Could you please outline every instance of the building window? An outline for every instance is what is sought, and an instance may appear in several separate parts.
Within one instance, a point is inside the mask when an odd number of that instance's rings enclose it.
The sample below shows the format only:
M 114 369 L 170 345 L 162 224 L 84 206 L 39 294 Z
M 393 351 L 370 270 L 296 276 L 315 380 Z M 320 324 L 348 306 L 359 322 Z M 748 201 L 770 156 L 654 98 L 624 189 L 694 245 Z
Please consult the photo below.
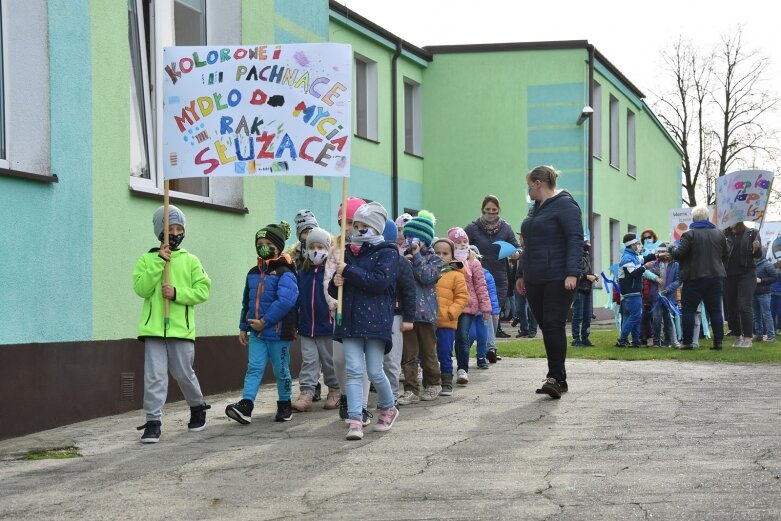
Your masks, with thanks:
M 357 136 L 375 141 L 378 141 L 378 117 L 377 66 L 376 62 L 356 54 L 354 59 L 355 83 L 355 105 L 356 109 L 355 118 L 356 123 L 355 127 Z
M 610 231 L 610 253 L 611 265 L 619 263 L 624 247 L 621 241 L 622 238 L 620 234 L 620 221 L 609 219 Z
M 610 165 L 619 168 L 620 166 L 619 143 L 619 104 L 617 99 L 611 95 L 609 108 L 610 114 Z
M 147 0 L 128 0 L 130 65 L 130 125 L 131 129 L 130 144 L 130 167 L 131 185 L 160 190 L 163 183 L 162 172 L 157 173 L 157 141 L 155 120 L 161 105 L 158 90 L 155 86 L 158 57 L 162 55 L 162 47 L 166 45 L 206 45 L 206 17 L 205 0 L 164 0 L 158 3 Z M 169 181 L 170 190 L 193 196 L 197 200 L 210 202 L 210 179 L 188 178 Z
M 593 228 L 590 232 L 591 236 L 591 251 L 593 255 L 593 272 L 596 273 L 603 271 L 602 264 L 602 240 L 601 215 L 594 213 L 593 216 Z M 602 283 L 600 279 L 598 283 Z
M 405 152 L 418 156 L 422 156 L 422 132 L 421 85 L 405 77 L 404 82 L 404 105 L 405 127 Z
M 630 109 L 627 112 L 627 172 L 629 176 L 636 178 L 636 141 L 635 132 L 636 116 Z
M 5 47 L 4 43 L 3 18 L 3 11 L 2 4 L 0 4 L 0 166 L 8 168 L 6 148 L 6 119 L 5 115 L 6 97 L 6 91 L 4 86 L 5 76 L 4 66 L 6 62 L 4 58 Z
M 602 91 L 601 86 L 598 82 L 594 82 L 592 94 L 592 107 L 594 111 L 591 118 L 593 127 L 593 157 L 602 158 L 602 132 L 601 128 L 602 116 Z

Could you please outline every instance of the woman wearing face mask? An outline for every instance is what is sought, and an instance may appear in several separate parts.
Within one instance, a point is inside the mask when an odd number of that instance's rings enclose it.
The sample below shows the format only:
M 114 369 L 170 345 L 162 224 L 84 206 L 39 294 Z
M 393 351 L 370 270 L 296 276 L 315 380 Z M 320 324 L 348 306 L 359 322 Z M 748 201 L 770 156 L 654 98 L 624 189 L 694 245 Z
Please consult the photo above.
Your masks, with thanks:
M 500 309 L 503 309 L 509 294 L 508 259 L 499 259 L 499 250 L 493 243 L 497 241 L 505 241 L 518 248 L 520 247 L 511 226 L 500 217 L 501 208 L 498 198 L 493 195 L 485 195 L 481 207 L 482 216 L 468 225 L 464 229 L 469 239 L 470 244 L 475 245 L 483 255 L 482 264 L 494 277 Z M 508 334 L 501 331 L 501 327 L 497 324 L 496 334 L 497 338 L 509 338 Z M 488 355 L 489 362 L 494 363 L 497 359 L 495 350 L 489 350 Z M 509 259 L 514 261 L 521 256 L 518 250 Z
M 299 376 L 300 396 L 292 405 L 293 409 L 300 412 L 311 411 L 322 368 L 325 383 L 329 388 L 323 409 L 337 409 L 341 395 L 340 387 L 333 364 L 333 320 L 330 310 L 330 301 L 334 300 L 323 289 L 324 271 L 324 263 L 329 254 L 331 246 L 331 237 L 325 230 L 316 227 L 308 230 L 305 246 L 306 257 L 297 273 L 299 293 L 298 308 L 298 332 L 300 341 L 302 362 Z
M 568 192 L 556 189 L 557 171 L 550 166 L 538 166 L 526 175 L 529 195 L 535 202 L 521 228 L 525 248 L 520 264 L 516 287 L 519 293 L 525 293 L 530 307 L 541 328 L 548 361 L 548 372 L 543 385 L 536 392 L 557 399 L 568 390 L 565 363 L 567 345 L 566 318 L 572 303 L 577 281 L 582 272 L 582 248 L 584 235 L 580 208 Z

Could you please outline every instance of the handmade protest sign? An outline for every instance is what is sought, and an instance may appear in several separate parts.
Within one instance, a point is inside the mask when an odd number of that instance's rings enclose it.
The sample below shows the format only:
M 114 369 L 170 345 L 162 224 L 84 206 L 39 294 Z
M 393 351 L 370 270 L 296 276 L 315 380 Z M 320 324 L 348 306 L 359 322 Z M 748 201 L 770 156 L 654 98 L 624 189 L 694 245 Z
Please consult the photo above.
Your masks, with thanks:
M 761 224 L 764 220 L 765 212 L 773 182 L 773 172 L 761 170 L 743 170 L 724 175 L 716 180 L 716 203 L 718 214 L 717 227 L 726 228 L 739 222 L 746 221 L 756 222 Z
M 692 222 L 692 215 L 691 217 L 692 208 L 688 207 L 684 208 L 674 208 L 669 211 L 671 236 L 670 237 L 672 241 L 676 241 L 680 239 L 683 233 L 688 230 Z M 716 208 L 715 206 L 708 206 L 710 221 L 716 225 L 718 218 Z
M 774 262 L 781 256 L 781 241 L 779 241 L 777 245 L 775 241 L 781 237 L 781 221 L 766 221 L 762 226 L 760 233 L 760 242 L 762 247 L 766 249 L 766 257 Z
M 163 169 L 165 179 L 211 176 L 261 176 L 296 175 L 349 177 L 350 171 L 352 50 L 350 45 L 326 43 L 247 46 L 200 46 L 166 47 L 163 54 L 163 122 L 162 129 Z

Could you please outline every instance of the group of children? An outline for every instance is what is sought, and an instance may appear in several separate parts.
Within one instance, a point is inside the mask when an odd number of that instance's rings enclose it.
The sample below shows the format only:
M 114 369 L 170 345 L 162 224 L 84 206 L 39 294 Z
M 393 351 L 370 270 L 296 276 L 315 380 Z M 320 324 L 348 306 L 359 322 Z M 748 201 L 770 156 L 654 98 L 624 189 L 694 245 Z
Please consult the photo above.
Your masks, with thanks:
M 275 421 L 289 421 L 294 411 L 307 412 L 321 399 L 320 373 L 328 390 L 322 407 L 336 410 L 348 426 L 346 440 L 361 440 L 373 416 L 366 410 L 371 385 L 376 390 L 378 414 L 374 431 L 389 431 L 398 417 L 399 407 L 453 395 L 454 383 L 463 387 L 469 383 L 470 347 L 477 339 L 477 368 L 484 369 L 500 359 L 495 346 L 495 325 L 500 311 L 492 276 L 480 263 L 481 255 L 461 227 L 450 228 L 446 237 L 435 238 L 435 215 L 424 210 L 414 217 L 406 213 L 391 221 L 381 204 L 351 197 L 337 215 L 347 223 L 346 245 L 321 227 L 311 210 L 299 210 L 294 220 L 297 242 L 285 251 L 292 229 L 287 222 L 266 225 L 255 234 L 256 263 L 246 275 L 239 325 L 239 342 L 249 349 L 242 399 L 226 406 L 225 415 L 241 424 L 249 424 L 267 362 L 271 362 L 276 381 L 278 397 Z M 177 380 L 191 409 L 190 432 L 205 428 L 207 405 L 192 367 L 195 335 L 193 306 L 207 300 L 211 282 L 197 258 L 180 247 L 185 231 L 185 216 L 176 206 L 169 206 L 169 240 L 164 243 L 162 206 L 153 215 L 154 232 L 162 244 L 140 257 L 134 271 L 134 291 L 145 300 L 138 335 L 145 343 L 145 374 L 143 443 L 156 443 L 161 437 L 161 409 L 167 393 L 167 370 Z M 291 341 L 297 337 L 301 348 L 300 393 L 292 402 L 292 380 L 289 367 Z M 165 263 L 170 262 L 170 281 L 162 282 Z M 164 323 L 162 309 L 165 300 L 171 309 Z M 451 360 L 455 348 L 456 368 Z

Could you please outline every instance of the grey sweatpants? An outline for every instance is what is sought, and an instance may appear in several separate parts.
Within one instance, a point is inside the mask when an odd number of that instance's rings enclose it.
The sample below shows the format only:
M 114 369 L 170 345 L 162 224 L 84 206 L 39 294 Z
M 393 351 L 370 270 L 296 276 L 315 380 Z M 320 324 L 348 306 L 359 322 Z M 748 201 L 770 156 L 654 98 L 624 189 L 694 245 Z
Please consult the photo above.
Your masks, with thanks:
M 339 390 L 341 387 L 335 371 L 333 360 L 333 339 L 329 336 L 319 336 L 315 337 L 299 336 L 300 342 L 302 361 L 299 377 L 300 392 L 313 394 L 319 379 L 321 368 L 326 386 L 331 390 Z
M 177 382 L 190 408 L 204 403 L 203 395 L 197 378 L 193 369 L 194 353 L 194 342 L 189 340 L 153 337 L 146 337 L 145 342 L 144 389 L 143 405 L 147 421 L 159 421 L 162 415 L 161 410 L 166 400 L 168 388 L 168 375 L 169 371 Z
M 400 328 L 402 321 L 402 315 L 394 315 L 392 330 L 392 349 L 384 357 L 384 371 L 390 383 L 394 398 L 399 398 L 399 378 L 401 371 L 401 361 L 403 350 L 403 335 Z

